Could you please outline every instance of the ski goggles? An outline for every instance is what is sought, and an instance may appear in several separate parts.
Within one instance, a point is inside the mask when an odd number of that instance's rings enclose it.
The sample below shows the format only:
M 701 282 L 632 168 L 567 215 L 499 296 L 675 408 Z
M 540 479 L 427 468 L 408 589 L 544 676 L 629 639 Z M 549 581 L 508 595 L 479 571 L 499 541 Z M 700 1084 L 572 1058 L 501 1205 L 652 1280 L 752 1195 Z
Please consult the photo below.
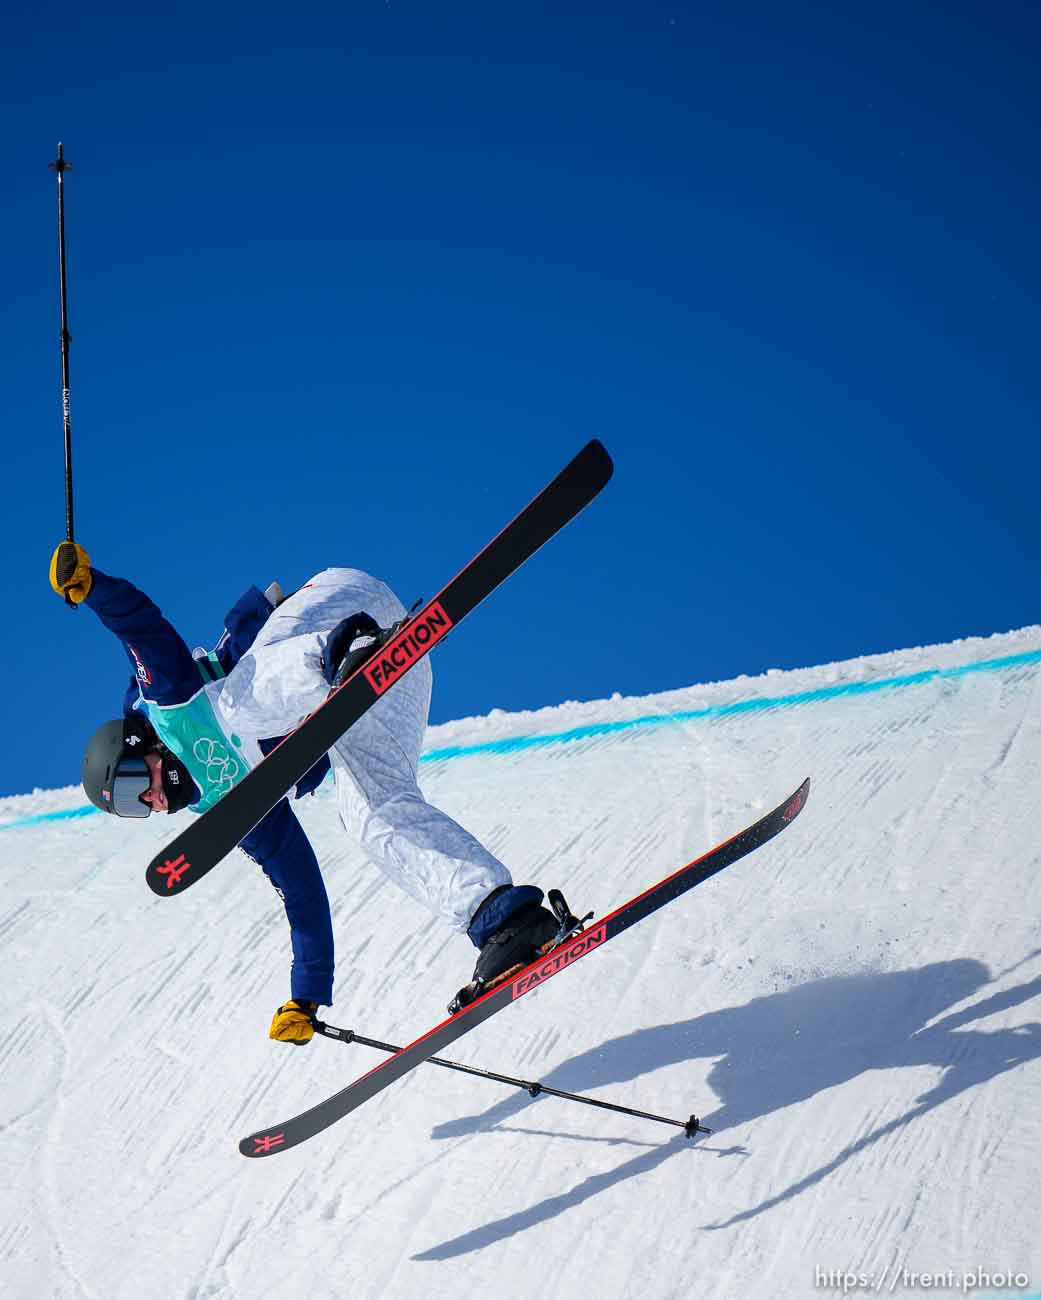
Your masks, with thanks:
M 139 797 L 150 789 L 151 775 L 143 756 L 122 756 L 117 763 L 111 781 L 111 789 L 101 792 L 109 801 L 112 812 L 121 817 L 132 818 L 147 818 L 153 809 Z

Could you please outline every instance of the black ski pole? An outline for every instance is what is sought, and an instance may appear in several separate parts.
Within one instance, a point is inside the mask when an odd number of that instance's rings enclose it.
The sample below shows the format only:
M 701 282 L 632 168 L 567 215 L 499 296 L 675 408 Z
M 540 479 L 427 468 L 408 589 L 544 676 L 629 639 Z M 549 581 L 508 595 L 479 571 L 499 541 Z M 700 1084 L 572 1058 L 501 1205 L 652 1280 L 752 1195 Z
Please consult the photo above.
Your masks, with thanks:
M 62 396 L 65 456 L 66 541 L 74 541 L 71 422 L 69 363 L 69 342 L 66 267 L 64 211 L 64 173 L 72 167 L 64 159 L 62 142 L 57 145 L 57 160 L 48 166 L 57 173 L 61 330 Z M 65 602 L 72 608 L 76 607 L 67 593 Z
M 670 1118 L 560 1090 L 539 1082 L 528 1081 L 433 1056 L 428 1058 L 426 1063 L 488 1079 L 524 1089 L 533 1097 L 543 1094 L 574 1101 L 591 1106 L 682 1128 L 688 1138 L 692 1138 L 699 1133 L 710 1134 L 714 1131 L 702 1125 L 694 1114 L 685 1121 Z M 318 1034 L 347 1044 L 356 1043 L 393 1054 L 404 1049 L 394 1045 L 365 1037 L 352 1030 L 344 1030 L 314 1018 L 312 1022 Z

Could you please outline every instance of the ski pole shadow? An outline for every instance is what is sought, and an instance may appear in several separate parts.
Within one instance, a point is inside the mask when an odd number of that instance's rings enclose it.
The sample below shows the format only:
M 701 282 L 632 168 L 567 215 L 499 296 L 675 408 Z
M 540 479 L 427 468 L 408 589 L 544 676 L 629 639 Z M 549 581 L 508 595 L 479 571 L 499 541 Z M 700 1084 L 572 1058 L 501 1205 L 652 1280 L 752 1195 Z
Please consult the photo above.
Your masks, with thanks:
M 691 1147 L 686 1138 L 681 1136 L 632 1158 L 614 1169 L 590 1176 L 570 1189 L 548 1198 L 535 1206 L 473 1229 L 447 1242 L 412 1256 L 415 1261 L 442 1261 L 480 1250 L 555 1217 L 579 1205 L 613 1186 L 630 1178 L 645 1175 L 679 1152 Z
M 423 1260 L 452 1258 L 550 1219 L 629 1178 L 643 1176 L 683 1149 L 725 1156 L 747 1154 L 741 1145 L 728 1145 L 724 1131 L 791 1107 L 873 1070 L 884 1071 L 926 1065 L 942 1071 L 937 1083 L 907 1112 L 837 1153 L 833 1159 L 775 1196 L 729 1220 L 706 1227 L 723 1228 L 766 1211 L 817 1184 L 866 1147 L 971 1088 L 1041 1056 L 1041 1023 L 991 1031 L 966 1029 L 974 1020 L 1024 1004 L 1041 995 L 1041 976 L 978 1001 L 954 1013 L 948 1010 L 983 991 L 992 980 L 985 964 L 972 959 L 957 959 L 895 972 L 871 972 L 826 977 L 687 1020 L 636 1031 L 571 1058 L 544 1079 L 553 1087 L 586 1092 L 633 1080 L 666 1066 L 716 1057 L 707 1079 L 720 1104 L 701 1118 L 717 1133 L 707 1149 L 680 1136 L 525 1210 L 415 1256 Z M 491 1130 L 536 1105 L 556 1099 L 509 1096 L 481 1113 L 437 1126 L 431 1135 L 437 1140 Z

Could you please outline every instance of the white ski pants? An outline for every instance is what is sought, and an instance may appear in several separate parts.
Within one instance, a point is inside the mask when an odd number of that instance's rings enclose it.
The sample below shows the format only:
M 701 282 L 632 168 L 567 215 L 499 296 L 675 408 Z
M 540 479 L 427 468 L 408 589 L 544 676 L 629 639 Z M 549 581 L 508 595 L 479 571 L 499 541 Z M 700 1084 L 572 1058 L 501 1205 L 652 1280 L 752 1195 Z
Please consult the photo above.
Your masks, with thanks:
M 395 884 L 458 931 L 465 930 L 480 903 L 497 886 L 512 883 L 508 870 L 464 828 L 426 801 L 417 784 L 417 767 L 428 718 L 433 676 L 428 657 L 415 664 L 339 741 L 330 755 L 341 822 L 371 860 Z M 344 618 L 365 609 L 383 628 L 406 616 L 404 606 L 384 583 L 356 569 L 332 568 L 318 574 L 274 610 L 251 648 L 225 681 L 218 707 L 226 728 L 256 738 L 288 733 L 325 700 L 329 688 L 322 669 L 322 654 L 332 631 Z

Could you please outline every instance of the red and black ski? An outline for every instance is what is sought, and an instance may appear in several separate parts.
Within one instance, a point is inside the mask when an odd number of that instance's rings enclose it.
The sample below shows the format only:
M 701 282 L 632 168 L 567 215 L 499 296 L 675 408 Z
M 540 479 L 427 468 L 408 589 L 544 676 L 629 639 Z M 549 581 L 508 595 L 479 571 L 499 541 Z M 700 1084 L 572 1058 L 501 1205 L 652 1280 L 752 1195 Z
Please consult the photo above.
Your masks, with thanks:
M 329 699 L 210 809 L 175 838 L 150 862 L 145 876 L 151 889 L 163 898 L 182 892 L 216 866 L 365 712 L 456 625 L 575 516 L 601 491 L 611 477 L 614 465 L 600 441 L 592 440 L 449 584 L 331 694 Z
M 515 974 L 333 1096 L 282 1124 L 252 1134 L 239 1142 L 240 1153 L 251 1158 L 265 1157 L 291 1148 L 323 1131 L 430 1057 L 520 997 L 668 903 L 740 859 L 785 829 L 800 813 L 808 797 L 810 781 L 806 780 L 798 790 L 765 817 L 668 877 Z

